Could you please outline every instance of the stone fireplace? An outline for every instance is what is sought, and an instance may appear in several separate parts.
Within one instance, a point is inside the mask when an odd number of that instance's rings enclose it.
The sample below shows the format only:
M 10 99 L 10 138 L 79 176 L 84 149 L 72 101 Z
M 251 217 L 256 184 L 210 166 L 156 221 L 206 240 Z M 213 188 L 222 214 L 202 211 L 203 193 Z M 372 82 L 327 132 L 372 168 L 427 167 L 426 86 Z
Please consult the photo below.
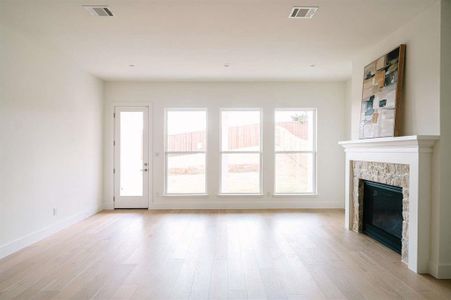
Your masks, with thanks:
M 377 162 L 357 161 L 352 161 L 352 214 L 353 216 L 351 229 L 356 232 L 362 232 L 363 228 L 362 220 L 363 218 L 363 204 L 364 200 L 363 185 L 363 180 L 368 180 L 374 182 L 381 183 L 402 188 L 402 215 L 403 219 L 402 223 L 401 254 L 402 261 L 406 263 L 408 262 L 408 234 L 409 212 L 409 165 L 405 164 L 401 164 Z
M 438 136 L 405 136 L 400 137 L 345 141 L 340 143 L 345 149 L 346 156 L 345 209 L 345 227 L 356 232 L 362 232 L 363 198 L 362 181 L 365 180 L 402 188 L 402 247 L 400 260 L 406 263 L 410 269 L 418 273 L 429 273 L 429 265 L 431 195 L 432 157 L 433 147 Z

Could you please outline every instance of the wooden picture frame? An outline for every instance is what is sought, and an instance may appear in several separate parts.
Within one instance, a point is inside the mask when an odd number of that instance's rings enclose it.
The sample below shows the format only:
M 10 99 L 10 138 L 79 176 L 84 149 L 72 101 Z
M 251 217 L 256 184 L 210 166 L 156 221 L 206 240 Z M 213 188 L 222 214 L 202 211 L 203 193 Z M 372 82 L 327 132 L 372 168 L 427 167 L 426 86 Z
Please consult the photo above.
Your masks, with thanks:
M 404 73 L 405 65 L 406 45 L 403 44 L 365 66 L 364 70 L 359 131 L 359 138 L 362 139 L 399 136 L 402 132 L 403 117 L 402 110 L 404 91 Z

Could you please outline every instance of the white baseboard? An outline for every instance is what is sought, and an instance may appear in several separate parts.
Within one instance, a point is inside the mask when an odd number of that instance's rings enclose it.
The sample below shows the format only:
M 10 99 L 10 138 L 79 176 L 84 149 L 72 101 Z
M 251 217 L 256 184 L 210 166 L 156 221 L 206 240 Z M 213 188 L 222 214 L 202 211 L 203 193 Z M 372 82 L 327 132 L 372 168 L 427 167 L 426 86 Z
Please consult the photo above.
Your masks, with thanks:
M 451 279 L 451 264 L 440 264 L 430 263 L 430 274 L 436 278 L 441 279 Z
M 174 196 L 156 200 L 150 203 L 149 209 L 330 209 L 344 209 L 344 201 L 320 201 L 315 197 L 308 197 L 301 200 L 294 197 L 290 198 L 280 197 L 275 197 L 271 199 L 253 198 L 241 198 L 237 196 L 233 196 L 229 199 L 225 196 L 221 200 L 205 198 L 196 198 L 195 196 L 179 197 Z M 113 202 L 109 201 L 104 201 L 102 204 L 103 209 L 108 210 L 113 210 L 114 208 Z
M 233 200 L 223 201 L 193 200 L 184 199 L 180 200 L 171 200 L 151 203 L 149 209 L 317 209 L 325 209 L 329 208 L 334 209 L 338 208 L 340 209 L 344 208 L 344 204 L 341 202 L 319 201 L 315 200 L 308 201 L 278 200 L 267 201 L 255 200 Z
M 101 210 L 101 208 L 94 208 L 82 212 L 72 216 L 67 217 L 60 221 L 45 227 L 41 229 L 30 233 L 17 239 L 0 246 L 0 259 L 5 257 L 18 251 L 51 235 L 71 225 L 89 217 L 95 214 Z
M 114 209 L 114 206 L 112 202 L 103 202 L 102 204 L 102 208 L 105 210 L 110 210 Z
M 440 264 L 438 267 L 438 271 L 437 278 L 442 279 L 451 279 L 451 264 Z

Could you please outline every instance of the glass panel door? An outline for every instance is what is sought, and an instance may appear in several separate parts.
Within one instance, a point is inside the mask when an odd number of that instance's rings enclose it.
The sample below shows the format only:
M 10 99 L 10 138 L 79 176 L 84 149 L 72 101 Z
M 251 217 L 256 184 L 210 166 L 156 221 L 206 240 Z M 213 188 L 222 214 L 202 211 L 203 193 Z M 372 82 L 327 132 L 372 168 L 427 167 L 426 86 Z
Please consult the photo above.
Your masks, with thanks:
M 115 208 L 148 208 L 148 192 L 149 174 L 150 168 L 148 160 L 148 121 L 149 113 L 147 107 L 115 107 L 115 140 L 114 145 L 115 149 L 115 168 L 114 172 L 115 180 Z

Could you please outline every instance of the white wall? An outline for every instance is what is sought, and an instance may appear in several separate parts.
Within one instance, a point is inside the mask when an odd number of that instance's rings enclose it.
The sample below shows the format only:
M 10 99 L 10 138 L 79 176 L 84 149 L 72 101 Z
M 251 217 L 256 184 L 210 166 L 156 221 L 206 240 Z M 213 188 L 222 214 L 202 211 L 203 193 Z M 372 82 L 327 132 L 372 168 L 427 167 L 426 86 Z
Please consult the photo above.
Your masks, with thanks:
M 153 162 L 151 162 L 153 175 L 153 194 L 151 207 L 156 208 L 235 208 L 292 207 L 343 207 L 343 193 L 344 153 L 337 143 L 345 135 L 344 108 L 345 83 L 289 83 L 263 82 L 259 83 L 179 82 L 168 83 L 109 82 L 105 84 L 105 126 L 104 185 L 105 207 L 113 208 L 112 161 L 113 120 L 112 115 L 113 103 L 152 103 L 153 110 Z M 318 111 L 318 186 L 319 196 L 313 197 L 273 198 L 267 195 L 272 187 L 271 176 L 267 175 L 273 172 L 271 148 L 272 135 L 270 118 L 275 107 L 316 107 Z M 251 197 L 244 199 L 240 197 L 218 197 L 219 170 L 218 138 L 219 126 L 218 122 L 219 109 L 223 107 L 262 107 L 265 120 L 263 127 L 264 133 L 264 198 Z M 209 152 L 207 165 L 209 198 L 194 197 L 186 198 L 163 197 L 164 158 L 163 153 L 164 107 L 208 107 L 209 128 L 208 145 Z
M 449 187 L 451 175 L 451 77 L 451 0 L 443 0 L 441 8 L 441 72 L 440 91 L 441 95 L 440 112 L 440 124 L 441 128 L 440 149 L 440 202 L 438 206 L 440 215 L 440 245 L 438 253 L 439 266 L 437 272 L 438 277 L 445 278 L 451 278 L 451 235 L 450 231 L 451 227 L 451 199 Z
M 431 134 L 440 134 L 440 93 L 439 89 L 440 83 L 440 1 L 393 33 L 388 35 L 385 39 L 374 45 L 370 45 L 365 49 L 361 51 L 353 58 L 352 89 L 351 134 L 352 139 L 358 139 L 359 135 L 360 106 L 362 93 L 364 66 L 403 43 L 407 45 L 406 49 L 405 88 L 405 104 L 403 108 L 405 118 L 403 126 L 404 130 L 400 135 Z
M 96 211 L 101 207 L 102 185 L 102 108 L 103 82 L 75 67 L 63 56 L 48 47 L 44 47 L 30 36 L 24 36 L 5 28 L 0 28 L 0 258 Z M 53 208 L 58 209 L 53 217 Z
M 345 137 L 346 141 L 351 139 L 352 123 L 352 119 L 350 116 L 352 109 L 353 105 L 352 90 L 353 84 L 352 79 L 350 79 L 346 81 L 345 86 Z

